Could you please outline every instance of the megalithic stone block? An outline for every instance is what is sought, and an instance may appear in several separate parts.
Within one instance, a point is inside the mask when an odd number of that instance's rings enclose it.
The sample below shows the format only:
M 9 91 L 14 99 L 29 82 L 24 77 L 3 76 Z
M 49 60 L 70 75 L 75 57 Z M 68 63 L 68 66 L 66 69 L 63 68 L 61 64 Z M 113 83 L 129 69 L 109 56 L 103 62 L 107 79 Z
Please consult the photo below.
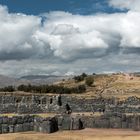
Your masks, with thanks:
M 9 129 L 8 124 L 2 124 L 2 133 L 9 133 Z
M 122 129 L 126 129 L 128 126 L 127 122 L 126 121 L 122 121 L 121 123 L 121 127 Z
M 31 129 L 30 123 L 23 123 L 22 127 L 23 125 L 23 132 L 31 131 L 30 127 Z
M 87 128 L 94 128 L 95 127 L 94 124 L 94 118 L 92 117 L 84 117 L 84 127 Z
M 15 127 L 15 132 L 23 132 L 23 124 L 16 124 Z
M 36 122 L 35 124 L 34 122 L 33 130 L 36 132 L 40 132 L 40 128 L 39 130 L 40 124 Z
M 34 131 L 34 122 L 31 122 L 30 125 L 30 131 Z
M 14 125 L 9 125 L 9 133 L 14 133 Z
M 52 133 L 52 124 L 51 120 L 47 120 L 49 121 L 43 121 L 42 125 L 41 123 L 41 129 L 42 127 L 41 132 L 46 133 Z
M 70 130 L 71 126 L 71 120 L 70 116 L 64 116 L 62 122 L 62 130 Z
M 2 122 L 4 124 L 8 124 L 9 122 L 9 118 L 6 116 L 4 116 Z
M 21 116 L 17 116 L 17 124 L 23 124 L 24 122 L 23 117 Z
M 71 118 L 71 130 L 79 130 L 83 129 L 83 123 L 81 119 L 79 118 L 74 117 L 76 118 Z
M 57 117 L 58 125 L 59 130 L 63 129 L 62 128 L 63 116 L 59 116 Z
M 0 135 L 2 132 L 2 125 L 0 123 Z
M 140 131 L 140 116 L 135 116 L 133 119 L 133 130 L 138 131 Z
M 56 119 L 55 118 L 51 118 L 51 119 L 46 120 L 42 122 L 41 127 L 41 132 L 46 133 L 52 133 L 57 131 L 58 129 L 58 123 Z
M 121 119 L 122 118 L 118 117 L 112 116 L 114 117 L 110 117 L 110 124 L 111 128 L 121 128 L 121 126 L 122 128 Z
M 3 124 L 3 117 L 0 117 L 0 124 Z
M 13 117 L 9 119 L 9 123 L 13 125 L 17 124 L 17 121 L 18 117 L 14 116 Z
M 94 121 L 94 127 L 97 128 L 110 128 L 110 123 L 109 119 L 103 118 L 96 118 Z

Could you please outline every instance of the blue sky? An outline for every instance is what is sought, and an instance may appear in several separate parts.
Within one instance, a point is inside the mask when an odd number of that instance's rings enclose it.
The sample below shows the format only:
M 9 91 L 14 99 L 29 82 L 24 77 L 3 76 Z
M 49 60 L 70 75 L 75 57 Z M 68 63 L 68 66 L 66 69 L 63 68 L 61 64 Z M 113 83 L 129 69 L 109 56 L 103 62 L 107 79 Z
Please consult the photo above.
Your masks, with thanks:
M 75 14 L 80 14 L 85 15 L 92 14 L 98 12 L 103 12 L 110 13 L 115 12 L 119 12 L 122 10 L 112 8 L 108 6 L 107 0 L 13 0 L 0 0 L 0 3 L 3 5 L 7 5 L 9 9 L 10 12 L 20 13 L 31 14 L 37 15 L 45 12 L 56 11 L 64 11 L 69 12 Z
M 115 72 L 122 71 L 127 72 L 140 71 L 140 17 L 140 0 L 0 0 L 0 67 L 0 74 L 18 77 L 25 75 L 47 74 L 52 75 L 61 75 L 80 74 L 84 72 L 89 73 L 96 73 Z

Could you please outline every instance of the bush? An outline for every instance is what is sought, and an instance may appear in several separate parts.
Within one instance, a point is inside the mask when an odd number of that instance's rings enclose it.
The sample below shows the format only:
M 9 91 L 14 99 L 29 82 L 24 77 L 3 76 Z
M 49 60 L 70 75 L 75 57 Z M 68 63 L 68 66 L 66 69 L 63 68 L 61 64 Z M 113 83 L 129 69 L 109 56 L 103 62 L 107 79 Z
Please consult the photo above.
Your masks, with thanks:
M 83 81 L 87 76 L 87 74 L 83 73 L 81 75 L 73 77 L 75 78 L 73 79 L 77 82 Z
M 94 82 L 94 80 L 92 76 L 90 76 L 86 78 L 85 81 L 86 85 L 91 86 Z

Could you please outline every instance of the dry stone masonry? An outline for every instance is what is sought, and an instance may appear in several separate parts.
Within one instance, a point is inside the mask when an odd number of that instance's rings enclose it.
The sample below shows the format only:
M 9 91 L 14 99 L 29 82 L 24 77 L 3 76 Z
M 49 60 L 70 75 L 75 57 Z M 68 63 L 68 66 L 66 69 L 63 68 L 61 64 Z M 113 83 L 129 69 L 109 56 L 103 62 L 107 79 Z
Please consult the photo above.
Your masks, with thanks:
M 33 131 L 47 133 L 51 133 L 55 132 L 59 130 L 79 130 L 85 128 L 123 128 L 127 129 L 140 130 L 140 98 L 136 97 L 130 97 L 122 101 L 116 98 L 99 98 L 89 99 L 79 98 L 71 96 L 61 95 L 49 95 L 43 96 L 39 95 L 33 96 L 28 96 L 0 95 L 0 113 L 3 114 L 8 113 L 12 113 L 19 114 L 18 116 L 8 117 L 6 116 L 0 117 L 0 133 L 9 133 L 20 132 Z M 53 117 L 48 117 L 44 118 L 37 115 L 39 113 L 52 113 L 57 114 Z M 74 112 L 79 113 L 79 115 L 74 115 Z M 90 114 L 86 115 L 83 113 L 90 112 Z M 99 116 L 95 115 L 97 111 L 100 115 Z M 33 115 L 27 115 L 29 114 L 35 114 Z
M 127 129 L 140 130 L 140 116 L 137 115 L 127 116 L 123 114 L 103 114 L 105 115 L 97 116 L 82 116 L 62 115 L 57 115 L 54 117 L 49 117 L 45 118 L 38 116 L 31 115 L 27 115 L 8 117 L 6 116 L 0 117 L 0 134 L 8 133 L 25 132 L 31 131 L 47 133 L 51 133 L 55 132 L 59 130 L 80 130 L 84 128 L 120 128 Z
M 130 97 L 125 100 L 121 101 L 120 102 L 117 98 L 113 98 L 113 97 L 108 99 L 104 98 L 100 98 L 88 99 L 74 97 L 68 96 L 62 95 L 64 96 L 56 95 L 48 96 L 50 95 L 42 96 L 20 96 L 6 95 L 4 96 L 0 96 L 0 113 L 14 113 L 25 114 L 44 113 L 65 113 L 67 107 L 73 111 L 71 112 L 109 112 L 128 113 L 140 113 L 140 98 L 134 97 Z

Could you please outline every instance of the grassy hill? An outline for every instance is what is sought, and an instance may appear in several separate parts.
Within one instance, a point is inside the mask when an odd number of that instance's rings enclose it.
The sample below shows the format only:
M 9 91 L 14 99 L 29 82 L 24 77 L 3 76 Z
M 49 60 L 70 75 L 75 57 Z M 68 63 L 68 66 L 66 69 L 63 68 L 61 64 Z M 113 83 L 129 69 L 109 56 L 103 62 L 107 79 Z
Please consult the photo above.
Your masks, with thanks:
M 86 93 L 78 95 L 77 93 L 76 96 L 85 96 L 86 98 L 96 96 L 110 97 L 112 96 L 120 98 L 125 98 L 129 96 L 135 96 L 140 97 L 140 77 L 135 75 L 131 75 L 119 74 L 106 75 L 100 74 L 102 75 L 93 75 L 89 77 L 92 77 L 94 79 L 94 83 L 90 86 L 88 86 L 86 85 Z M 77 82 L 73 79 L 69 79 L 69 80 L 57 82 L 54 84 L 68 87 L 75 87 L 79 85 L 86 84 L 85 82 L 85 79 L 79 82 Z
M 71 77 L 70 78 L 62 79 L 59 80 L 54 83 L 54 85 L 66 87 L 70 88 L 77 87 L 80 85 L 85 85 L 86 87 L 86 91 L 83 93 L 78 93 L 66 94 L 69 96 L 76 96 L 80 98 L 91 98 L 99 96 L 106 97 L 117 97 L 121 99 L 127 98 L 127 97 L 131 96 L 135 96 L 140 97 L 140 76 L 135 74 L 127 75 L 129 74 L 100 74 L 96 75 L 89 75 L 83 78 L 82 80 L 78 81 Z M 94 82 L 93 83 L 93 84 L 89 86 L 86 83 L 86 79 L 88 78 L 92 78 Z M 15 94 L 22 95 L 30 95 L 30 93 L 27 93 L 16 91 Z M 47 94 L 45 93 L 34 93 L 37 94 Z M 54 93 L 46 93 L 49 94 L 53 94 L 54 96 Z M 9 81 L 10 83 L 10 80 Z

